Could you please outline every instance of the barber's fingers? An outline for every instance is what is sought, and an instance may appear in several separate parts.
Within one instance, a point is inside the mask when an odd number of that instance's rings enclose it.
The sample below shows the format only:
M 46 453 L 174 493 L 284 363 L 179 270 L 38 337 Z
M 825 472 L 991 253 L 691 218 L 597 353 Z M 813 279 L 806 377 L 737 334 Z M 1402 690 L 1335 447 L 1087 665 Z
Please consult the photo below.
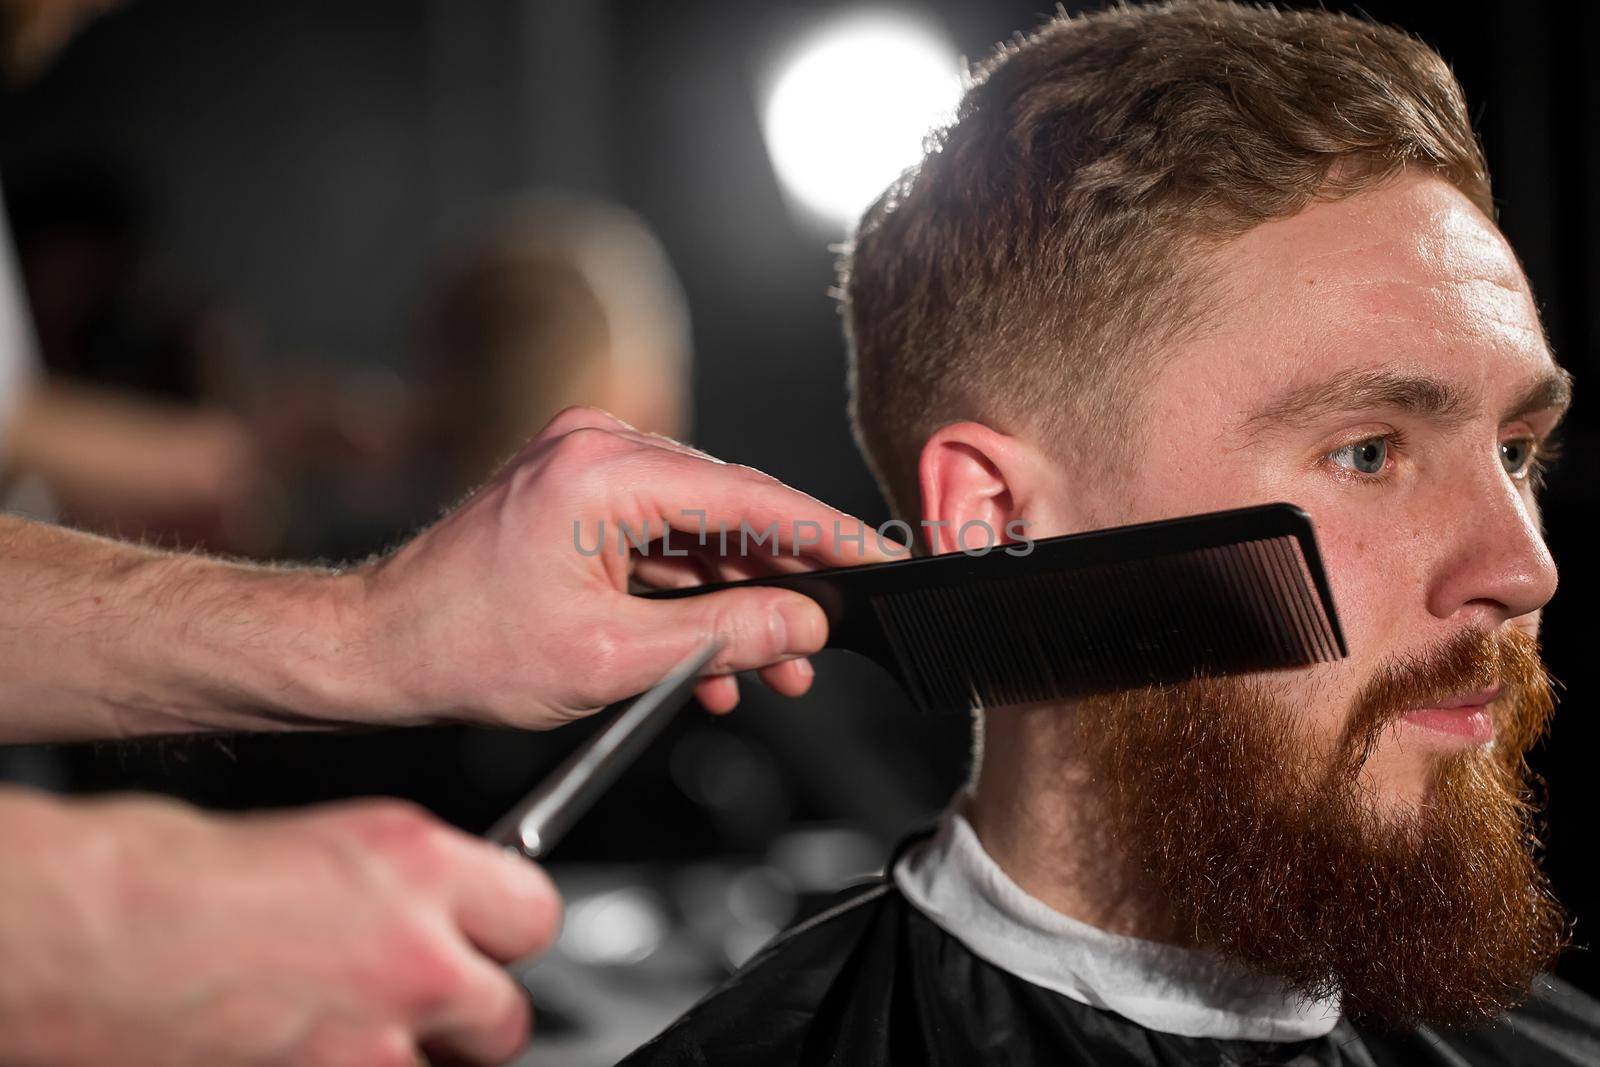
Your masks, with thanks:
M 671 526 L 677 546 L 697 545 L 701 537 L 720 546 L 724 533 L 741 556 L 806 557 L 813 565 L 842 566 L 894 558 L 880 547 L 875 533 L 866 524 L 758 471 L 669 448 L 639 446 L 598 430 L 571 432 L 555 443 L 547 462 L 552 481 L 569 483 L 576 498 L 569 503 L 581 546 L 594 545 L 608 555 L 627 554 L 628 542 L 623 535 L 659 537 L 664 526 Z
M 637 649 L 642 657 L 667 661 L 668 668 L 711 640 L 719 640 L 723 647 L 703 671 L 707 674 L 722 674 L 755 669 L 819 651 L 826 642 L 828 627 L 826 615 L 814 600 L 792 591 L 756 586 L 726 590 L 673 600 L 630 598 L 625 613 L 637 622 L 634 627 L 641 636 Z
M 758 576 L 763 573 L 761 568 L 741 566 L 725 568 L 717 574 L 718 561 L 692 555 L 668 560 L 651 557 L 641 558 L 635 566 L 634 578 L 643 584 L 658 588 L 689 588 L 712 581 L 734 580 Z M 814 679 L 814 671 L 808 659 L 802 657 L 781 661 L 759 669 L 759 676 L 767 687 L 782 695 L 796 698 L 808 691 Z M 739 697 L 737 684 L 731 675 L 703 679 L 696 687 L 695 694 L 702 707 L 716 713 L 730 711 L 737 705 Z
M 448 905 L 463 935 L 485 955 L 503 964 L 544 952 L 560 933 L 561 903 L 554 885 L 539 866 L 501 847 L 466 835 L 452 835 L 448 849 L 454 853 Z
M 768 563 L 777 569 L 807 569 L 816 565 L 845 566 L 891 559 L 878 545 L 875 533 L 859 520 L 838 511 L 797 490 L 751 468 L 716 463 L 695 457 L 676 455 L 662 463 L 658 473 L 632 490 L 640 508 L 658 525 L 664 521 L 675 529 L 698 535 L 704 530 L 708 540 L 720 546 L 723 530 L 739 547 L 729 555 Z
M 781 662 L 762 669 L 757 673 L 768 687 L 785 696 L 798 697 L 808 691 L 814 679 L 814 673 L 807 658 Z M 705 709 L 715 714 L 724 714 L 734 709 L 739 702 L 740 694 L 737 676 L 729 674 L 704 678 L 697 685 L 695 692 L 696 698 Z
M 805 553 L 776 552 L 764 549 L 745 551 L 731 537 L 725 552 L 713 532 L 705 547 L 693 542 L 683 546 L 675 536 L 670 543 L 652 544 L 644 551 L 631 553 L 632 577 L 644 585 L 659 588 L 677 588 L 724 581 L 807 573 L 830 565 Z
M 454 965 L 456 975 L 455 994 L 417 1022 L 419 1044 L 428 1052 L 430 1061 L 495 1066 L 507 1062 L 526 1046 L 532 1023 L 531 1007 L 523 987 L 505 971 L 463 945 Z
M 715 581 L 710 563 L 698 553 L 683 557 L 665 557 L 653 554 L 641 556 L 634 560 L 630 576 L 635 584 L 655 589 L 688 588 Z
M 827 632 L 827 618 L 815 602 L 799 593 L 766 587 L 748 587 L 674 600 L 655 601 L 639 597 L 619 597 L 592 643 L 606 650 L 598 653 L 604 668 L 590 672 L 589 683 L 604 682 L 605 690 L 579 694 L 580 702 L 597 706 L 608 702 L 609 692 L 642 692 L 711 640 L 721 641 L 722 649 L 702 672 L 707 675 L 729 674 L 811 654 L 823 647 Z
M 739 691 L 736 676 L 729 674 L 703 678 L 696 683 L 694 691 L 695 698 L 704 709 L 715 714 L 724 714 L 734 709 L 739 701 Z
M 329 1015 L 318 1020 L 303 1036 L 288 1062 L 307 1067 L 415 1067 L 426 1065 L 408 1028 L 400 1023 L 353 1016 Z
M 562 410 L 534 439 L 523 455 L 560 443 L 568 447 L 569 462 L 575 470 L 606 460 L 619 468 L 608 473 L 604 484 L 616 494 L 614 519 L 650 520 L 652 528 L 661 529 L 663 523 L 683 532 L 709 533 L 727 531 L 745 546 L 753 539 L 757 546 L 786 550 L 792 559 L 805 554 L 832 566 L 881 561 L 895 556 L 881 547 L 875 534 L 860 521 L 751 467 L 726 463 L 696 448 L 660 435 L 644 433 L 598 408 L 575 407 Z
M 785 696 L 798 697 L 808 691 L 814 679 L 814 671 L 808 658 L 803 657 L 777 663 L 758 670 L 759 677 L 768 687 Z M 698 682 L 694 691 L 697 701 L 708 711 L 719 714 L 733 710 L 739 702 L 739 691 L 736 675 L 729 674 L 706 677 Z
M 643 433 L 597 408 L 570 408 L 557 415 L 529 446 L 556 473 L 567 471 L 586 479 L 576 501 L 583 525 L 598 531 L 600 551 L 617 555 L 605 562 L 612 581 L 622 583 L 624 574 L 641 584 L 668 588 L 880 561 L 904 554 L 887 551 L 876 530 L 757 470 L 725 463 L 678 441 Z M 627 644 L 626 687 L 645 688 L 711 636 L 726 644 L 695 690 L 703 706 L 723 712 L 737 704 L 738 688 L 730 672 L 755 668 L 774 691 L 797 696 L 810 686 L 813 674 L 801 657 L 819 648 L 826 632 L 826 620 L 812 602 L 778 590 L 743 590 L 693 598 L 693 602 L 655 602 L 613 630 L 614 644 Z M 672 527 L 674 554 L 630 551 L 622 536 L 621 525 L 651 540 Z
M 808 691 L 815 677 L 814 670 L 808 658 L 798 658 L 777 663 L 761 669 L 758 674 L 765 685 L 784 696 L 797 697 Z
M 706 550 L 691 549 L 683 556 L 668 556 L 658 553 L 641 554 L 633 558 L 631 576 L 636 584 L 650 588 L 665 589 L 686 588 L 726 581 L 735 581 L 758 577 L 770 577 L 792 572 L 788 568 L 763 565 L 763 560 L 738 557 L 721 558 Z M 799 561 L 795 561 L 798 570 L 816 569 Z

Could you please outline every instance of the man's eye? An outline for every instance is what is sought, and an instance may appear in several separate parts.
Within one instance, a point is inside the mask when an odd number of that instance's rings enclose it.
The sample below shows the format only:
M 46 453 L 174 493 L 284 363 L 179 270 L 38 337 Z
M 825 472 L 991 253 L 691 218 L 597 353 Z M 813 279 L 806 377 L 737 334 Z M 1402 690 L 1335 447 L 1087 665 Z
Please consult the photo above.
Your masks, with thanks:
M 1362 474 L 1375 475 L 1382 472 L 1388 455 L 1389 442 L 1385 437 L 1372 437 L 1339 448 L 1330 453 L 1330 458 L 1340 465 Z
M 1518 438 L 1500 442 L 1498 447 L 1502 464 L 1511 476 L 1519 479 L 1526 477 L 1534 468 L 1537 452 L 1536 442 L 1531 438 Z

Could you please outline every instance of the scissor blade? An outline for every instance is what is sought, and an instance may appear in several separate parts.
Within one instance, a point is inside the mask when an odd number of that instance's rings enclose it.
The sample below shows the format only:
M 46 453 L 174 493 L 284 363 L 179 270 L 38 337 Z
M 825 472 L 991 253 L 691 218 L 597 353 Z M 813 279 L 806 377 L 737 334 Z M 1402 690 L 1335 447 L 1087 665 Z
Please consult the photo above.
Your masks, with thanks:
M 609 723 L 569 757 L 565 762 L 488 832 L 489 840 L 515 848 L 531 859 L 546 855 L 555 843 L 643 751 L 687 701 L 701 670 L 722 650 L 723 642 L 715 639 L 681 662 L 649 691 L 625 703 Z

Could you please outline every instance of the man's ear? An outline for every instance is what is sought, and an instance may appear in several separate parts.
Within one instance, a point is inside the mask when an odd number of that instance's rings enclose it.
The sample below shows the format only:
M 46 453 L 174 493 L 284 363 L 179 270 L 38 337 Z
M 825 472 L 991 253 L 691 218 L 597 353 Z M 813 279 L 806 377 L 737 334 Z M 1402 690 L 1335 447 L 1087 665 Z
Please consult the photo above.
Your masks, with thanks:
M 1055 465 L 1033 444 L 970 421 L 945 425 L 929 437 L 921 452 L 918 468 L 924 539 L 933 554 L 963 550 L 972 551 L 1052 534 L 1063 518 L 1055 513 L 1059 475 Z

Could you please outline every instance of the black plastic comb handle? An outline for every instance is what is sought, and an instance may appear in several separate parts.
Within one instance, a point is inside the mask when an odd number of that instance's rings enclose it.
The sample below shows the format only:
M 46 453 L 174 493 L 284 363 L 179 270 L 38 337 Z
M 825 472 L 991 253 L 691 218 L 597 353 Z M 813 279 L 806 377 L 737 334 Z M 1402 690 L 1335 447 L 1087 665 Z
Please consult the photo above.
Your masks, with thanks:
M 1276 503 L 1037 540 L 1025 556 L 997 547 L 982 555 L 958 553 L 645 593 L 651 598 L 678 598 L 744 585 L 774 586 L 799 591 L 820 603 L 830 623 L 829 645 L 863 654 L 891 670 L 925 711 L 953 711 L 1062 698 L 1092 692 L 1185 680 L 1194 676 L 1303 666 L 1346 656 L 1346 645 L 1308 515 L 1293 504 Z

